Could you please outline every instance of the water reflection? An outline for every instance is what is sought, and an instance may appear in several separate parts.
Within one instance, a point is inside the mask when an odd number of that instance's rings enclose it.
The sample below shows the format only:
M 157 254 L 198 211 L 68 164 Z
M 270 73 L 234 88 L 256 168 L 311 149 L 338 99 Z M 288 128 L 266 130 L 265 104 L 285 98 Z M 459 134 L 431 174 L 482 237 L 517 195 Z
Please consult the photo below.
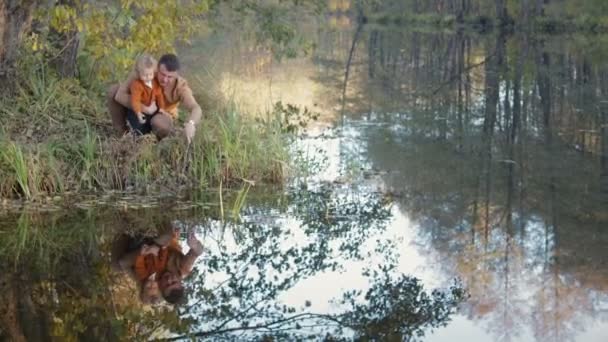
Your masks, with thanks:
M 321 145 L 339 141 L 343 149 L 356 149 L 365 162 L 357 165 L 378 178 L 379 189 L 398 202 L 399 213 L 415 226 L 415 243 L 422 256 L 419 263 L 438 267 L 435 277 L 462 278 L 472 295 L 463 308 L 464 317 L 446 330 L 456 333 L 480 329 L 490 334 L 477 340 L 555 341 L 601 339 L 607 299 L 606 246 L 608 217 L 608 108 L 605 101 L 608 93 L 605 36 L 554 36 L 473 34 L 465 32 L 431 32 L 410 28 L 353 25 L 342 30 L 320 29 L 310 33 L 318 46 L 311 60 L 302 62 L 299 79 L 313 80 L 320 93 L 293 99 L 292 103 L 310 107 L 313 102 L 339 125 L 338 134 L 321 141 Z M 268 91 L 279 94 L 292 88 L 288 86 L 269 83 Z M 268 80 L 268 75 L 258 73 L 256 80 Z M 288 68 L 277 67 L 272 77 Z M 343 152 L 329 155 L 342 160 Z M 429 338 L 441 340 L 440 333 Z
M 395 251 L 388 242 L 383 242 L 382 234 L 391 215 L 388 202 L 380 195 L 362 195 L 326 184 L 300 185 L 287 191 L 285 196 L 245 208 L 240 222 L 222 219 L 216 209 L 173 211 L 169 208 L 120 211 L 109 209 L 34 216 L 27 214 L 3 218 L 1 227 L 3 288 L 2 336 L 12 340 L 47 339 L 53 336 L 78 339 L 127 339 L 162 338 L 181 339 L 189 336 L 246 339 L 266 337 L 287 338 L 310 336 L 357 336 L 366 337 L 399 336 L 404 339 L 445 323 L 465 294 L 457 284 L 445 291 L 426 292 L 418 279 L 402 274 L 395 269 Z M 122 234 L 157 236 L 169 222 L 183 230 L 195 229 L 205 246 L 205 252 L 185 282 L 188 302 L 174 309 L 167 306 L 145 306 L 138 300 L 139 286 L 123 272 L 111 268 L 116 258 L 116 239 Z M 287 304 L 279 298 L 301 281 L 325 272 L 346 271 L 347 260 L 365 260 L 360 246 L 372 240 L 383 246 L 376 252 L 385 258 L 368 265 L 366 276 L 369 280 L 369 289 L 363 290 L 344 284 L 347 291 L 336 297 L 334 312 L 315 312 L 310 309 L 315 298 L 307 298 L 296 305 Z
M 399 196 L 402 210 L 418 223 L 421 245 L 433 245 L 431 253 L 440 261 L 447 276 L 462 276 L 472 295 L 465 309 L 471 319 L 483 322 L 497 340 L 571 340 L 601 317 L 602 308 L 605 303 L 607 282 L 605 245 L 608 237 L 602 228 L 607 224 L 605 177 L 605 119 L 605 64 L 593 63 L 592 56 L 576 53 L 581 41 L 567 42 L 557 39 L 532 40 L 528 37 L 480 37 L 480 44 L 461 34 L 430 34 L 372 29 L 369 33 L 369 53 L 361 52 L 358 73 L 363 81 L 351 83 L 350 88 L 369 102 L 363 106 L 351 101 L 353 114 L 364 115 L 367 124 L 361 128 L 368 148 L 367 154 L 376 169 L 393 171 L 382 176 L 389 190 Z M 379 127 L 369 128 L 367 122 L 377 122 Z
M 12 340 L 67 336 L 107 339 L 180 338 L 192 333 L 199 337 L 249 339 L 272 335 L 278 338 L 334 335 L 399 339 L 444 324 L 463 295 L 459 285 L 435 294 L 419 295 L 422 285 L 447 285 L 459 277 L 470 294 L 453 323 L 426 338 L 430 341 L 455 340 L 454 336 L 474 335 L 473 340 L 516 340 L 529 341 L 600 340 L 605 337 L 608 296 L 608 232 L 608 109 L 604 103 L 607 89 L 604 36 L 551 37 L 475 35 L 462 32 L 428 32 L 373 26 L 357 27 L 335 20 L 334 29 L 309 31 L 317 45 L 314 56 L 278 65 L 267 51 L 254 49 L 252 41 L 212 40 L 191 53 L 190 70 L 203 63 L 210 80 L 199 74 L 203 83 L 218 87 L 212 91 L 261 111 L 279 100 L 315 109 L 340 126 L 328 136 L 319 137 L 316 146 L 327 150 L 329 174 L 319 172 L 308 182 L 252 200 L 241 214 L 242 221 L 231 221 L 220 214 L 215 197 L 194 199 L 204 205 L 125 213 L 116 209 L 2 217 L 0 230 L 2 247 L 1 336 Z M 187 304 L 175 310 L 165 306 L 145 307 L 138 301 L 134 285 L 122 273 L 111 271 L 111 242 L 121 232 L 154 234 L 162 220 L 196 231 L 207 249 L 186 284 L 189 295 Z M 402 274 L 423 277 L 423 283 Z

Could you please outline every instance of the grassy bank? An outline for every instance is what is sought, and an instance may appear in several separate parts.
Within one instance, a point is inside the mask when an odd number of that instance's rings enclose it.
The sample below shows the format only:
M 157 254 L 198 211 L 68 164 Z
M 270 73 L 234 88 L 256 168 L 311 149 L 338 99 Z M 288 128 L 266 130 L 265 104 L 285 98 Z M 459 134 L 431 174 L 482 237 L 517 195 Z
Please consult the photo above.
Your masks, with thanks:
M 224 104 L 205 111 L 203 123 L 199 126 L 192 145 L 188 147 L 180 131 L 158 143 L 152 136 L 136 139 L 131 136 L 115 137 L 105 108 L 102 85 L 84 86 L 75 78 L 61 79 L 42 64 L 20 69 L 11 96 L 4 97 L 0 102 L 0 197 L 39 200 L 68 193 L 92 193 L 119 190 L 151 194 L 186 188 L 203 188 L 218 185 L 228 186 L 248 180 L 267 182 L 282 182 L 288 161 L 286 128 L 279 112 L 268 113 L 264 119 L 253 119 L 232 106 Z

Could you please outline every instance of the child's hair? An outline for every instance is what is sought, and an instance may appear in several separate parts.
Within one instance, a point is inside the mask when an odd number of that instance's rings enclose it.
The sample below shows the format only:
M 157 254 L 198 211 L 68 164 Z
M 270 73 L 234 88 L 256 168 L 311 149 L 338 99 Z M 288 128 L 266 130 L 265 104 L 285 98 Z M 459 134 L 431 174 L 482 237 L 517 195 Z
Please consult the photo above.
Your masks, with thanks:
M 139 74 L 142 70 L 149 69 L 151 68 L 156 69 L 157 65 L 157 62 L 151 55 L 144 53 L 137 58 L 135 67 L 135 71 Z

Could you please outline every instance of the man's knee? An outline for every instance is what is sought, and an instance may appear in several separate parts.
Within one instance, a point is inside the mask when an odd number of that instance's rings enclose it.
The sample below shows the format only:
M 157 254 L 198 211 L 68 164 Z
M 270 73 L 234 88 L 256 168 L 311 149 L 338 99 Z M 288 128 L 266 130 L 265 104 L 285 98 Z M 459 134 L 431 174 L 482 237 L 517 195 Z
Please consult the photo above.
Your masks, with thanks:
M 151 122 L 152 130 L 159 140 L 164 138 L 172 132 L 173 128 L 173 120 L 169 117 L 165 115 L 159 114 L 153 117 Z

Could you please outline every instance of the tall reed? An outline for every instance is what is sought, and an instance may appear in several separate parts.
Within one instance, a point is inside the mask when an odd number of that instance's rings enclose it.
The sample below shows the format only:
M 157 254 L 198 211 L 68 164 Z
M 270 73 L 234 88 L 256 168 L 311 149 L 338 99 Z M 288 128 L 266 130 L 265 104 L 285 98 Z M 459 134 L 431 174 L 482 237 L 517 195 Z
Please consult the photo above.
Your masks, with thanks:
M 20 193 L 27 199 L 32 199 L 32 193 L 30 187 L 30 180 L 27 162 L 24 153 L 21 148 L 21 147 L 12 142 L 8 142 L 0 151 L 0 155 L 4 165 L 6 165 L 12 172 L 9 173 L 8 182 L 14 181 L 17 188 L 14 189 L 15 192 Z

